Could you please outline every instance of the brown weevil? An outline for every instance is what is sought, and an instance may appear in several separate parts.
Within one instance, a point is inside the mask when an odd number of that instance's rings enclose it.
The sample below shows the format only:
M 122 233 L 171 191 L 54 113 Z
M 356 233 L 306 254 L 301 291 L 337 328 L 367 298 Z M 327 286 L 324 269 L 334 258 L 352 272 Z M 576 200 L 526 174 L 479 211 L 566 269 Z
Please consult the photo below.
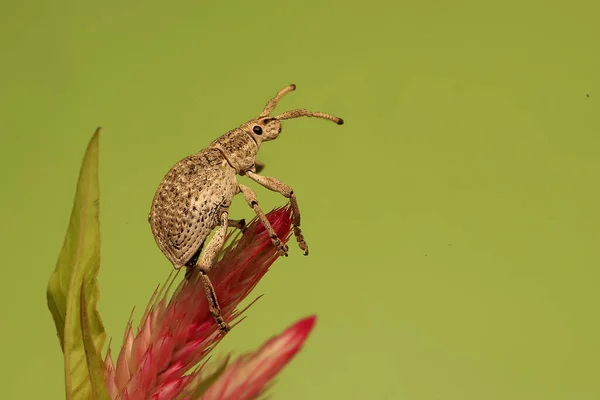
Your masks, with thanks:
M 282 130 L 281 121 L 300 117 L 313 117 L 326 119 L 341 125 L 343 119 L 321 112 L 311 112 L 304 109 L 295 109 L 276 116 L 269 116 L 279 101 L 285 94 L 295 90 L 296 85 L 290 85 L 278 92 L 276 96 L 268 101 L 259 117 L 253 119 L 230 131 L 199 152 L 183 159 L 172 167 L 161 182 L 154 196 L 149 217 L 152 232 L 158 246 L 176 269 L 186 266 L 190 270 L 197 267 L 207 296 L 210 312 L 223 334 L 230 329 L 223 319 L 213 286 L 207 274 L 224 244 L 228 225 L 245 230 L 245 220 L 230 220 L 228 211 L 234 196 L 241 193 L 264 225 L 280 255 L 287 255 L 288 248 L 277 236 L 258 204 L 255 192 L 248 187 L 237 182 L 236 175 L 245 175 L 266 188 L 279 193 L 291 200 L 293 232 L 301 250 L 307 255 L 308 248 L 300 229 L 300 212 L 293 189 L 275 178 L 258 175 L 265 165 L 255 159 L 262 142 L 276 139 Z M 205 241 L 215 227 L 219 228 L 204 249 Z

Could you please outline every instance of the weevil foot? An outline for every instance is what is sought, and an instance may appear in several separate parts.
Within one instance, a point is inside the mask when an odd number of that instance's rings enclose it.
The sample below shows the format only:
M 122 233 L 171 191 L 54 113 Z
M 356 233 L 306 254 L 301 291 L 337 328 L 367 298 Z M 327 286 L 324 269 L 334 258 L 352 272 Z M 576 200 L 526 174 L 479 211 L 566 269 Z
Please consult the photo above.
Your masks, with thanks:
M 277 236 L 277 235 L 274 234 L 270 236 L 273 244 L 276 248 L 280 256 L 288 256 L 288 246 L 283 243 Z
M 303 255 L 306 256 L 309 254 L 309 251 L 307 246 L 306 243 L 303 242 L 302 244 L 301 242 L 299 246 L 302 251 L 303 251 Z
M 301 239 L 297 237 L 297 241 L 300 249 L 303 251 L 303 255 L 306 256 L 309 254 L 308 246 L 306 242 L 303 240 L 299 240 Z
M 294 235 L 300 248 L 305 256 L 309 254 L 308 247 L 308 246 L 301 232 L 300 226 L 294 225 L 293 228 Z
M 278 252 L 280 256 L 283 256 L 288 257 L 288 246 L 282 243 L 280 243 L 280 245 L 276 248 L 278 248 Z
M 228 333 L 231 329 L 229 325 L 223 321 L 222 320 L 219 324 L 219 331 L 221 335 L 224 335 Z

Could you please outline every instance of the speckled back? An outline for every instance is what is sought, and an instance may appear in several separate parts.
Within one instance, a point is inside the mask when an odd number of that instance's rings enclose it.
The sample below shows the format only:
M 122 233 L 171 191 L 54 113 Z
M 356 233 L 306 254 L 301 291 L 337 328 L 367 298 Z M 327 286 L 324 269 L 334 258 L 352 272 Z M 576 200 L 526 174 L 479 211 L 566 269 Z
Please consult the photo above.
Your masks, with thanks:
M 162 181 L 154 197 L 149 218 L 152 231 L 158 246 L 169 260 L 178 268 L 185 265 L 197 251 L 215 226 L 219 224 L 220 211 L 229 207 L 233 197 L 238 191 L 235 178 L 236 170 L 232 168 L 219 150 L 212 148 L 208 148 L 184 159 L 171 168 Z

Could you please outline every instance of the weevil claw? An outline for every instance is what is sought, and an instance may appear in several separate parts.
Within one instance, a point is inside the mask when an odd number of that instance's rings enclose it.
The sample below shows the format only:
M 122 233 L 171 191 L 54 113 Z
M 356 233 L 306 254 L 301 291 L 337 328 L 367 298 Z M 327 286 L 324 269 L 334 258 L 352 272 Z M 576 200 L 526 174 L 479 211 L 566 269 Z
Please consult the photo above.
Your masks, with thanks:
M 229 325 L 227 323 L 223 322 L 224 323 L 219 324 L 219 331 L 221 335 L 224 335 L 228 333 L 231 329 Z

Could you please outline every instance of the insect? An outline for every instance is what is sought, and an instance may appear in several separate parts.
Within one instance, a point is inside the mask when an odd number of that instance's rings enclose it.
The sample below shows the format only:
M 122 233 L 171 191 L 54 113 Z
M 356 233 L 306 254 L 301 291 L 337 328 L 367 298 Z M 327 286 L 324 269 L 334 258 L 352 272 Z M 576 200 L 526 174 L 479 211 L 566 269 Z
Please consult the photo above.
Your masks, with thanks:
M 282 130 L 281 121 L 301 117 L 314 117 L 329 120 L 339 125 L 343 124 L 343 119 L 321 112 L 311 112 L 304 109 L 296 109 L 274 116 L 269 116 L 284 95 L 296 89 L 296 85 L 289 85 L 278 92 L 276 96 L 269 100 L 260 115 L 223 135 L 201 151 L 180 161 L 172 167 L 162 180 L 154 196 L 149 216 L 152 233 L 158 246 L 176 269 L 186 266 L 189 272 L 196 267 L 207 296 L 210 312 L 223 335 L 231 328 L 223 319 L 215 291 L 207 274 L 213 265 L 218 254 L 223 247 L 228 226 L 245 230 L 245 221 L 229 219 L 229 208 L 235 195 L 242 194 L 270 235 L 272 243 L 277 248 L 279 256 L 287 256 L 288 247 L 279 239 L 259 205 L 255 191 L 237 182 L 236 175 L 244 175 L 268 189 L 279 193 L 289 199 L 292 209 L 292 228 L 300 249 L 307 255 L 309 251 L 300 228 L 300 213 L 295 193 L 290 186 L 272 177 L 263 176 L 258 174 L 265 166 L 255 159 L 261 143 L 276 139 Z M 214 228 L 218 229 L 205 247 L 205 242 Z

